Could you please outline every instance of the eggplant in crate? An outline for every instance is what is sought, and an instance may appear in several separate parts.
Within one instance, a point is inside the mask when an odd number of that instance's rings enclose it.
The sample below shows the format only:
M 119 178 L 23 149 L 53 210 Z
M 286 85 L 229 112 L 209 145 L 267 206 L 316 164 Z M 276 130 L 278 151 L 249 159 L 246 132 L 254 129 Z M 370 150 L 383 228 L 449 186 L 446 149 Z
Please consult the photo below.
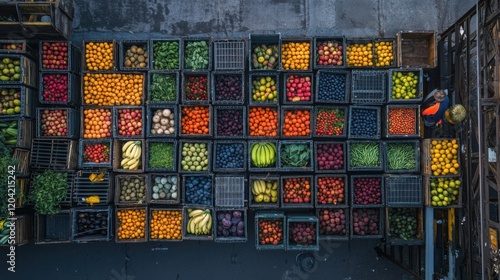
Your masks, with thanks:
M 110 241 L 112 234 L 112 218 L 113 214 L 111 206 L 105 207 L 81 208 L 75 208 L 71 209 L 72 221 L 72 242 L 84 243 L 94 241 Z

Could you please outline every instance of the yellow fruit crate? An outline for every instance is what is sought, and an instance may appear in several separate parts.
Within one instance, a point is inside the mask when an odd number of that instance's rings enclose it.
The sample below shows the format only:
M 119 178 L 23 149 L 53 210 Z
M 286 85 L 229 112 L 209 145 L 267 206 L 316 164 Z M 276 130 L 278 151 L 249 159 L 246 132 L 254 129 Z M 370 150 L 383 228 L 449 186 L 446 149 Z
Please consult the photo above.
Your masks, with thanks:
M 421 170 L 423 175 L 446 177 L 460 176 L 461 172 L 460 167 L 461 167 L 460 158 L 460 144 L 459 139 L 443 138 L 435 138 L 433 139 L 423 139 L 421 147 L 422 153 L 421 162 L 422 166 Z M 446 147 L 442 146 L 446 144 Z
M 458 208 L 462 207 L 462 187 L 463 183 L 460 176 L 448 177 L 424 176 L 425 205 L 429 207 L 442 208 Z

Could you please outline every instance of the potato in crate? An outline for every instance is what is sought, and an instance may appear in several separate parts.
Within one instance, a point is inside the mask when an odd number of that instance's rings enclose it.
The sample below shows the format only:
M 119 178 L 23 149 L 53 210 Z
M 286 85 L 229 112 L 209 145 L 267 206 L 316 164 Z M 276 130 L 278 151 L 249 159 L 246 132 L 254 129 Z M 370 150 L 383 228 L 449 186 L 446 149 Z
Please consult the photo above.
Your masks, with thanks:
M 120 42 L 120 51 L 119 55 L 120 59 L 120 70 L 132 70 L 147 71 L 149 68 L 149 55 L 150 57 L 149 48 L 149 40 L 141 41 L 128 40 L 124 40 Z
M 80 63 L 81 55 L 80 51 L 72 42 L 68 41 L 40 41 L 39 46 L 39 67 L 40 71 L 58 71 L 62 72 L 66 71 L 75 73 L 79 73 L 81 67 Z
M 146 137 L 177 137 L 179 119 L 178 114 L 177 105 L 161 105 L 155 104 L 147 106 L 147 116 Z

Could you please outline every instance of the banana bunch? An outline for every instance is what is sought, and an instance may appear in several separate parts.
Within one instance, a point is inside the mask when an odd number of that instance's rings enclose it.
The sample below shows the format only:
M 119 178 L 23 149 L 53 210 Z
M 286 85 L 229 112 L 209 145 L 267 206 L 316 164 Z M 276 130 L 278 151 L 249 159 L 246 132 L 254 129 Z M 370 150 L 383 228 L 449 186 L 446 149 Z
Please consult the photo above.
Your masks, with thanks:
M 187 233 L 198 235 L 203 234 L 208 236 L 211 232 L 213 222 L 211 213 L 209 209 L 188 209 L 188 217 L 189 217 L 187 225 Z
M 4 221 L 0 221 L 0 244 L 7 244 L 10 233 L 10 228 L 8 227 L 12 224 L 11 223 L 10 221 L 2 220 Z
M 276 180 L 272 181 L 260 180 L 255 180 L 253 181 L 252 190 L 253 198 L 256 203 L 276 203 L 278 199 L 278 183 Z
M 141 143 L 140 141 L 127 141 L 122 147 L 122 158 L 123 158 L 120 165 L 124 169 L 133 170 L 137 170 L 140 164 L 140 160 L 142 152 Z
M 276 162 L 276 147 L 275 143 L 269 142 L 263 142 L 259 143 L 255 143 L 251 145 L 251 159 L 253 165 L 260 168 L 273 166 Z

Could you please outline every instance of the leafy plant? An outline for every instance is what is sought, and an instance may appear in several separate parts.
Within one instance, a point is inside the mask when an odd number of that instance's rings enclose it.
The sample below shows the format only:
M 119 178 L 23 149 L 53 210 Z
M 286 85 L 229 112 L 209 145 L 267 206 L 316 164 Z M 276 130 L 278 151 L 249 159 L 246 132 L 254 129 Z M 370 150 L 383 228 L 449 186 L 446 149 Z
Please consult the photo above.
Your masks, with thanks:
M 164 70 L 179 69 L 179 41 L 158 41 L 153 44 L 153 62 L 155 70 Z
M 175 101 L 177 93 L 177 83 L 175 74 L 152 74 L 152 79 L 150 87 L 151 101 L 157 101 L 155 102 L 166 101 Z
M 185 52 L 185 68 L 194 70 L 199 69 L 207 69 L 209 65 L 209 46 L 207 41 L 191 41 L 186 43 Z
M 290 144 L 282 146 L 281 152 L 281 160 L 282 166 L 301 167 L 306 167 L 310 163 L 311 151 L 308 145 L 304 144 Z
M 171 169 L 174 165 L 174 147 L 173 143 L 164 143 L 159 142 L 155 143 L 151 143 L 149 147 L 149 167 L 152 168 Z
M 68 173 L 56 172 L 49 169 L 40 174 L 35 176 L 32 186 L 34 188 L 30 198 L 34 203 L 34 208 L 38 213 L 46 215 L 54 215 L 59 213 L 60 209 L 60 203 L 66 195 L 67 181 Z
M 3 172 L 0 173 L 0 190 L 0 219 L 8 217 L 8 202 L 9 196 L 8 189 L 10 178 L 8 177 L 16 174 L 9 174 L 8 170 L 13 170 L 8 166 L 16 166 L 17 161 L 12 158 L 11 154 L 11 150 L 5 144 L 5 138 L 3 133 L 0 133 L 0 168 Z M 20 194 L 19 187 L 16 183 L 16 191 L 15 199 L 19 198 Z

